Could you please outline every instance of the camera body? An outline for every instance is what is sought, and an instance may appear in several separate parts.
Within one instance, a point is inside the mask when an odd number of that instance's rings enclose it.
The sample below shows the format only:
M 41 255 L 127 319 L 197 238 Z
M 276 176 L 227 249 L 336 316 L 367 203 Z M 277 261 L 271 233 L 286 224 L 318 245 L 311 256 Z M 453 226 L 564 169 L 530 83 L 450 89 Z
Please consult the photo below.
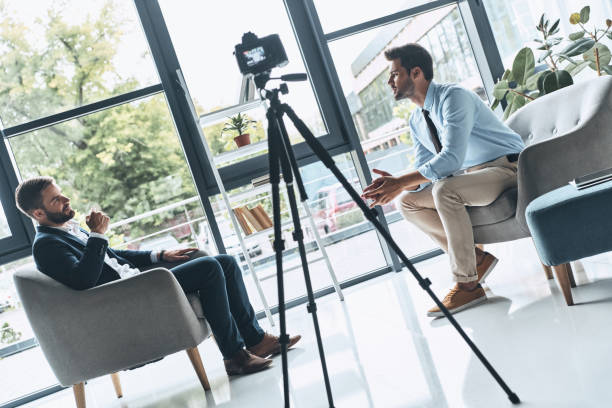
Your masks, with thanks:
M 244 75 L 257 75 L 271 71 L 274 67 L 281 67 L 287 65 L 288 59 L 284 48 L 278 34 L 273 34 L 259 39 L 253 32 L 248 32 L 243 35 L 241 44 L 236 44 L 234 54 L 236 57 L 240 71 Z

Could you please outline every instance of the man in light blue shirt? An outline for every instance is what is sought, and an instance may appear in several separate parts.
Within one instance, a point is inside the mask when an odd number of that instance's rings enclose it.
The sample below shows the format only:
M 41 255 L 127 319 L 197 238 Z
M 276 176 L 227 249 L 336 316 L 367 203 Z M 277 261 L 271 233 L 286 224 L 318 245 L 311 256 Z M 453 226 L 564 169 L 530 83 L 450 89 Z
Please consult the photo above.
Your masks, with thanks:
M 386 204 L 406 190 L 400 201 L 401 211 L 405 218 L 433 238 L 449 255 L 453 278 L 457 283 L 443 300 L 444 305 L 453 313 L 485 301 L 487 296 L 480 285 L 498 261 L 494 256 L 475 247 L 471 222 L 465 206 L 485 206 L 491 203 L 504 191 L 516 186 L 517 156 L 524 147 L 521 137 L 500 121 L 476 94 L 455 84 L 438 84 L 433 81 L 433 69 L 431 55 L 419 44 L 408 44 L 387 50 L 384 55 L 391 63 L 389 83 L 397 100 L 408 98 L 419 107 L 411 115 L 409 124 L 415 148 L 416 170 L 396 178 L 383 170 L 373 169 L 380 177 L 364 190 L 364 197 L 373 200 L 371 206 Z M 428 311 L 429 316 L 443 316 L 439 308 L 435 307 Z

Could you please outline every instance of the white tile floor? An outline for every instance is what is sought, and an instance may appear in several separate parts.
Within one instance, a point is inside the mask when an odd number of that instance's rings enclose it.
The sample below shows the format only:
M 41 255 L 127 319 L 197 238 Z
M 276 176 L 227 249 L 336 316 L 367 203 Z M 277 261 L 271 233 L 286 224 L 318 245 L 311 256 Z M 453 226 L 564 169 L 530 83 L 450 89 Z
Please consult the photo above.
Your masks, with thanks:
M 456 315 L 459 322 L 507 383 L 521 398 L 525 407 L 612 407 L 612 312 L 612 254 L 605 254 L 573 264 L 579 287 L 573 290 L 576 306 L 567 307 L 555 282 L 546 280 L 531 241 L 522 240 L 486 247 L 501 260 L 488 280 L 487 294 L 491 300 L 484 304 Z M 445 319 L 432 320 L 424 315 L 432 303 L 408 271 L 388 275 L 345 290 L 346 301 L 340 302 L 335 294 L 317 300 L 321 328 L 336 407 L 495 407 L 512 406 L 504 393 Z M 124 398 L 116 400 L 109 377 L 92 380 L 86 387 L 88 407 L 282 407 L 281 359 L 277 358 L 273 367 L 262 373 L 229 380 L 225 375 L 219 353 L 212 341 L 205 341 L 200 349 L 212 386 L 212 392 L 203 393 L 184 352 L 139 369 L 121 374 Z M 305 336 L 297 348 L 289 353 L 292 407 L 328 407 L 310 314 L 301 306 L 288 311 L 289 332 Z M 442 256 L 417 265 L 418 270 L 433 281 L 433 289 L 442 296 L 451 284 L 446 257 Z M 66 390 L 27 405 L 35 408 L 74 407 L 72 391 Z

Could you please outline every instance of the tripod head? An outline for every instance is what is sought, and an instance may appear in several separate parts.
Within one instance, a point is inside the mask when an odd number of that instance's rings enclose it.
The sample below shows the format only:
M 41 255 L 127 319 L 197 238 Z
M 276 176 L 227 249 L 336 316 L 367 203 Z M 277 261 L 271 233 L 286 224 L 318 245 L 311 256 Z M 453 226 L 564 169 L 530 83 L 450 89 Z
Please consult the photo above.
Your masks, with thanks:
M 287 84 L 283 82 L 276 88 L 269 90 L 265 89 L 266 83 L 270 80 L 279 80 L 288 82 L 307 81 L 307 74 L 303 73 L 286 74 L 279 77 L 270 77 L 270 71 L 265 72 L 254 76 L 254 81 L 256 86 L 263 94 L 262 96 L 272 102 L 278 101 L 278 94 L 279 92 L 284 95 L 289 92 Z

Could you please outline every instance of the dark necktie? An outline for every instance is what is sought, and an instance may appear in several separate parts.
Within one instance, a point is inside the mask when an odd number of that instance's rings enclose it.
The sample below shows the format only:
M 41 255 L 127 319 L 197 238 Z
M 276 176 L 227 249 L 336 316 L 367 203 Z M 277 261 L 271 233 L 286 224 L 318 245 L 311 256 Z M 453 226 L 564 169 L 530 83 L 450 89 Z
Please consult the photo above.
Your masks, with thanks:
M 438 153 L 442 150 L 442 146 L 438 135 L 437 129 L 435 125 L 431 119 L 428 111 L 423 109 L 422 111 L 428 128 L 431 140 L 435 148 L 436 152 L 437 153 Z

